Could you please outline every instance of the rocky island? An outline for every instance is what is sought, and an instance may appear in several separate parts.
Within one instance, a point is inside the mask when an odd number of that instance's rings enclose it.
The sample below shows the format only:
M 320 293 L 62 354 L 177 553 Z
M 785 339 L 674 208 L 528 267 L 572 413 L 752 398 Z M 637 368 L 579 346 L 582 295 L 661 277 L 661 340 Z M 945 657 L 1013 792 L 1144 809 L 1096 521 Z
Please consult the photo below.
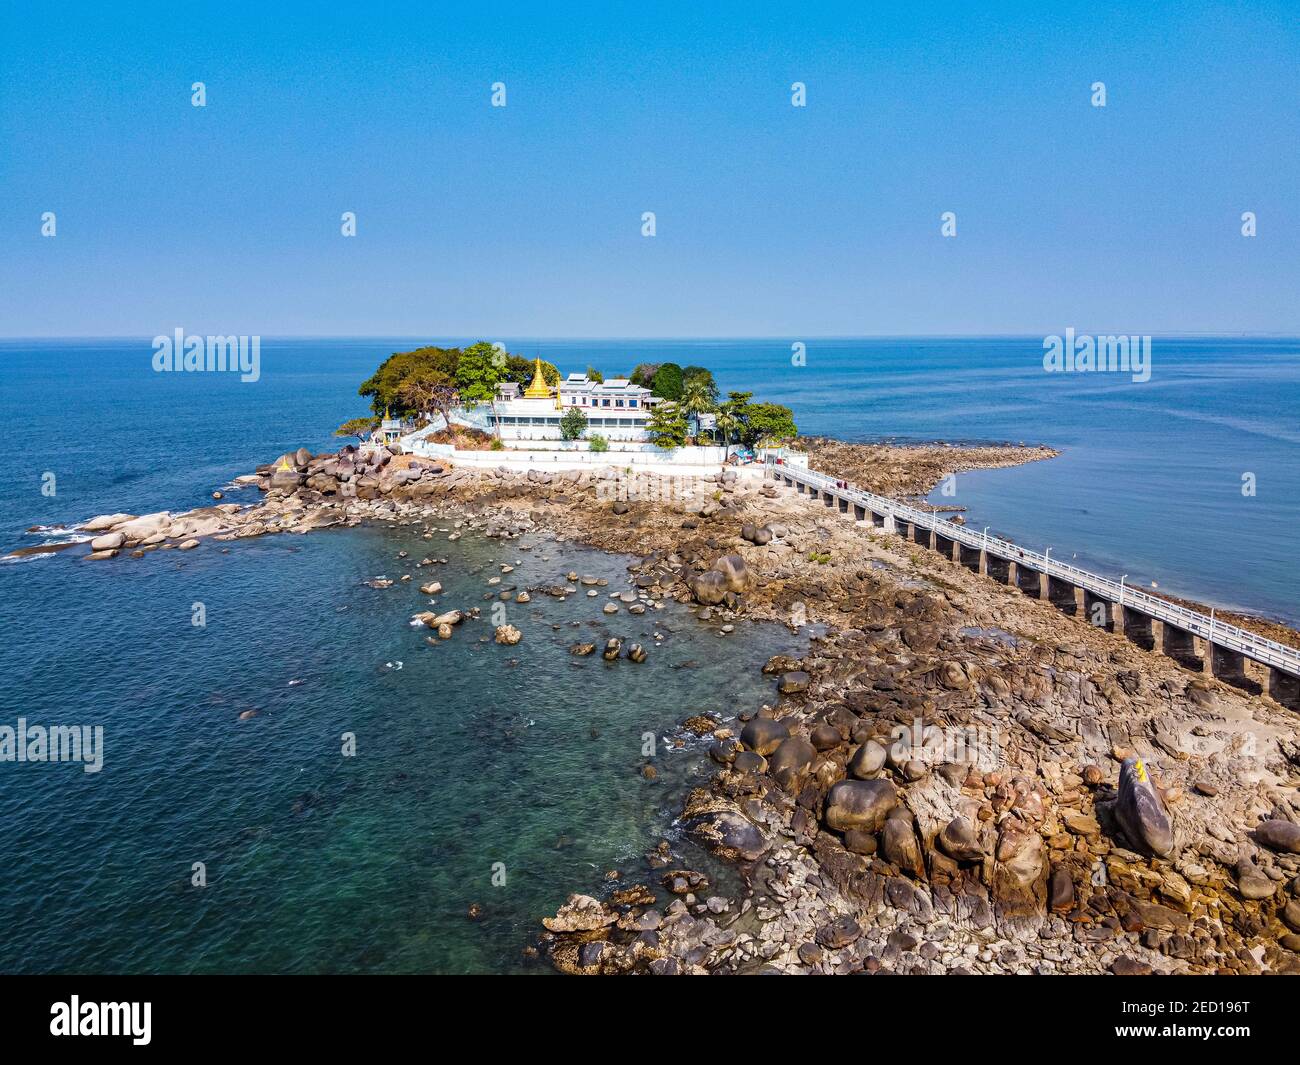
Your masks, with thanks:
M 772 619 L 817 631 L 807 654 L 771 659 L 772 699 L 760 706 L 719 706 L 682 724 L 682 736 L 706 745 L 717 773 L 689 796 L 679 822 L 682 833 L 739 867 L 745 889 L 736 897 L 712 895 L 704 873 L 679 866 L 671 838 L 647 855 L 644 884 L 582 884 L 554 916 L 540 915 L 534 949 L 569 973 L 817 972 L 1300 973 L 1300 729 L 1293 711 L 1204 676 L 898 538 L 813 508 L 754 468 L 726 469 L 697 478 L 661 476 L 615 465 L 557 471 L 467 466 L 349 444 L 333 454 L 298 449 L 239 479 L 238 486 L 263 493 L 257 504 L 224 503 L 182 514 L 104 515 L 82 525 L 84 558 L 101 562 L 252 537 L 374 522 L 449 522 L 505 539 L 543 530 L 595 547 L 635 553 L 623 601 L 642 607 L 667 598 L 690 604 L 702 622 Z M 919 493 L 948 471 L 981 461 L 970 449 L 926 449 L 914 471 L 901 448 L 877 491 Z M 447 639 L 460 618 L 432 612 L 415 620 Z M 871 451 L 840 443 L 833 447 L 846 472 Z M 601 653 L 636 660 L 646 649 L 612 642 Z M 510 625 L 496 630 L 498 643 L 528 639 L 527 631 Z M 533 594 L 573 594 L 572 575 Z M 1014 450 L 1000 449 L 988 463 L 1014 462 Z

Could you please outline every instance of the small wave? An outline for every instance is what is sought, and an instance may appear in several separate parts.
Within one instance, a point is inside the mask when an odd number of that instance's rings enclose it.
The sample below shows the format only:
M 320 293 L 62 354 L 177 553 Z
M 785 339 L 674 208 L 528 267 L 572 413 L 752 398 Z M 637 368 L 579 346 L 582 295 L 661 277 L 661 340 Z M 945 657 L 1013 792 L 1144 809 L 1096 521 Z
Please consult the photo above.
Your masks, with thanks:
M 22 556 L 6 556 L 0 557 L 0 564 L 15 564 L 34 561 L 44 559 L 53 558 L 55 553 L 40 553 Z

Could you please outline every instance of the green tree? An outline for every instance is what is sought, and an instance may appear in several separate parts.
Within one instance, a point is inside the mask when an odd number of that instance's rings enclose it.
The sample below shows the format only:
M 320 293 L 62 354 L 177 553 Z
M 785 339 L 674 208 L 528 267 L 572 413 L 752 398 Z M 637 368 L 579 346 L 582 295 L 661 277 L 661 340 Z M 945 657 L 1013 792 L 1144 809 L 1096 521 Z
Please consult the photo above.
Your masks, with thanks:
M 588 427 L 588 417 L 582 410 L 576 407 L 572 407 L 560 418 L 560 428 L 562 439 L 570 441 L 579 439 Z
M 712 412 L 715 408 L 714 398 L 710 393 L 707 382 L 697 377 L 687 381 L 683 389 L 680 401 L 681 409 L 690 417 Z
M 461 351 L 453 348 L 422 347 L 411 351 L 394 353 L 381 364 L 372 376 L 362 383 L 358 391 L 361 396 L 371 398 L 371 410 L 379 416 L 389 410 L 398 416 L 416 413 L 414 409 L 404 404 L 399 395 L 400 388 L 407 377 L 420 373 L 439 373 L 455 379 Z
M 715 422 L 717 430 L 729 455 L 731 443 L 738 438 L 745 425 L 743 411 L 753 393 L 730 392 L 728 400 L 719 405 Z
M 607 438 L 600 434 L 593 434 L 588 438 L 590 451 L 600 453 L 607 452 L 609 448 L 609 444 Z
M 595 383 L 603 383 L 604 379 L 603 373 L 592 366 L 588 366 L 586 369 L 586 375 L 589 380 Z
M 660 365 L 655 363 L 641 363 L 636 366 L 627 379 L 632 383 L 648 389 L 652 388 L 654 376 Z
M 697 381 L 702 383 L 709 396 L 710 402 L 717 403 L 718 390 L 711 371 L 701 366 L 692 365 L 685 367 L 682 371 L 684 388 Z
M 674 449 L 685 445 L 687 438 L 688 428 L 686 415 L 677 404 L 664 401 L 657 404 L 651 408 L 647 421 L 647 431 L 654 443 L 661 448 Z
M 781 441 L 791 439 L 798 434 L 791 409 L 785 406 L 773 403 L 747 403 L 744 413 L 745 426 L 742 432 L 742 440 L 751 447 L 775 444 Z
M 798 433 L 790 408 L 777 404 L 751 402 L 753 392 L 729 392 L 728 400 L 719 407 L 716 424 L 726 443 L 737 440 L 750 447 L 794 437 Z
M 653 395 L 669 401 L 676 402 L 681 399 L 683 388 L 683 376 L 681 368 L 676 363 L 668 362 L 660 365 L 653 375 L 651 389 Z
M 341 437 L 355 437 L 359 439 L 363 439 L 380 424 L 380 420 L 377 416 L 371 415 L 351 419 L 339 426 L 335 431 L 334 435 Z
M 472 402 L 490 401 L 495 397 L 497 385 L 506 378 L 507 357 L 503 351 L 482 340 L 461 351 L 454 379 L 462 399 Z
M 415 372 L 405 378 L 398 390 L 398 396 L 404 407 L 408 407 L 419 413 L 438 412 L 450 426 L 450 411 L 459 404 L 459 395 L 454 379 L 444 373 L 430 370 Z
M 506 357 L 504 375 L 500 380 L 513 382 L 525 386 L 531 383 L 535 370 L 534 360 L 519 355 L 511 354 Z M 554 364 L 543 360 L 542 365 L 543 378 L 548 385 L 554 387 L 561 381 L 561 373 Z

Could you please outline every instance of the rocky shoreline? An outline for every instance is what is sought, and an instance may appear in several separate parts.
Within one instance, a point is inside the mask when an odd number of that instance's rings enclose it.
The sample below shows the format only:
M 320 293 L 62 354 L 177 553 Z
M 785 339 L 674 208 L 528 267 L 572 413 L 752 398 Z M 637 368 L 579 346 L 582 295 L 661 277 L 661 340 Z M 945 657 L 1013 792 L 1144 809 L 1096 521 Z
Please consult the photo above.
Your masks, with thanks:
M 221 504 L 181 515 L 108 515 L 86 524 L 91 560 L 371 521 L 450 520 L 507 539 L 542 528 L 592 546 L 640 556 L 630 567 L 630 595 L 641 606 L 666 598 L 694 604 L 699 617 L 730 624 L 746 617 L 825 627 L 804 656 L 768 662 L 775 684 L 770 704 L 698 715 L 683 728 L 710 737 L 718 774 L 689 797 L 679 824 L 686 835 L 739 866 L 747 888 L 741 898 L 710 897 L 700 873 L 678 866 L 669 840 L 648 856 L 647 882 L 573 897 L 546 925 L 536 944 L 562 972 L 812 972 L 1300 972 L 1300 721 L 1283 707 L 1202 676 L 888 534 L 865 529 L 743 471 L 695 479 L 636 475 L 616 468 L 552 473 L 471 468 L 347 448 L 328 456 L 298 450 L 242 479 L 265 493 L 258 505 Z M 928 456 L 919 471 L 864 486 L 897 495 L 923 490 L 942 457 Z
M 827 437 L 800 437 L 799 448 L 808 454 L 810 467 L 834 477 L 845 479 L 870 492 L 902 500 L 914 500 L 925 497 L 945 476 L 980 469 L 1004 468 L 1054 458 L 1060 453 L 1047 446 L 1005 445 L 964 446 L 942 443 L 905 445 L 848 443 Z

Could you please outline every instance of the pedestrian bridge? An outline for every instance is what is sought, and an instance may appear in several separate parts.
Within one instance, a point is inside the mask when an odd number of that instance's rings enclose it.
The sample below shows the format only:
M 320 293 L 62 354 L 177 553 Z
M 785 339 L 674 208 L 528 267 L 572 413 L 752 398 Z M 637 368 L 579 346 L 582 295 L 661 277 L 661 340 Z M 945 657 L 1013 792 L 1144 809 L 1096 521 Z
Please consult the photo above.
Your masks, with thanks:
M 1300 711 L 1300 651 L 1198 612 L 1050 557 L 1050 548 L 1043 554 L 971 530 L 909 505 L 856 488 L 817 471 L 777 464 L 769 459 L 764 476 L 794 488 L 851 519 L 900 536 L 939 552 L 947 559 L 1055 604 L 1065 613 L 1082 616 L 1095 626 L 1121 633 L 1147 650 L 1160 650 L 1188 668 L 1206 671 L 1221 680 L 1254 692 L 1265 691 L 1279 703 Z

